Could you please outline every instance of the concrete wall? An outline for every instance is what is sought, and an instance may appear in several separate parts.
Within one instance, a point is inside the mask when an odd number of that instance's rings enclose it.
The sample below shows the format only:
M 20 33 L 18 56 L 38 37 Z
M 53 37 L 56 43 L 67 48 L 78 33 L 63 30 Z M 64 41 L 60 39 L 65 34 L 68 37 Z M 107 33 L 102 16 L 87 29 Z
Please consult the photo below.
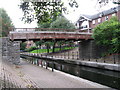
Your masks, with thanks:
M 101 58 L 103 53 L 104 53 L 108 50 L 106 48 L 98 46 L 95 44 L 94 40 L 82 40 L 79 44 L 79 53 L 80 57 L 79 55 L 80 59 L 94 59 Z
M 20 43 L 21 42 L 15 41 L 14 42 L 9 40 L 9 38 L 2 38 L 2 53 L 3 59 L 8 60 L 8 61 L 13 63 L 14 64 L 19 64 L 20 62 Z

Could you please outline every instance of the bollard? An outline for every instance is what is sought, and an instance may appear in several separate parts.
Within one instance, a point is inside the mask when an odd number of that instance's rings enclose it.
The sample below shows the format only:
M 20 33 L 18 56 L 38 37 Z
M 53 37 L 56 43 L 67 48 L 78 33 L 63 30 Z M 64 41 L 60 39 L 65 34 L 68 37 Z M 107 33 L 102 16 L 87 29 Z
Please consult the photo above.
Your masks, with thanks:
M 64 60 L 65 58 L 65 51 L 64 53 Z
M 74 52 L 72 52 L 72 59 L 74 59 L 74 54 L 73 56 Z
M 116 64 L 115 59 L 115 55 L 113 55 L 114 60 L 114 64 Z
M 97 58 L 96 61 L 97 63 Z
M 41 61 L 41 67 L 43 67 L 42 60 Z
M 60 64 L 60 69 L 62 72 L 62 64 Z
M 68 52 L 68 60 L 69 58 L 69 50 Z
M 52 56 L 51 56 L 52 58 L 54 57 Z
M 48 64 L 46 60 L 46 70 L 48 68 Z
M 90 61 L 90 56 L 89 59 L 88 61 Z
M 104 64 L 105 62 L 105 56 L 104 58 Z
M 52 64 L 52 73 L 54 70 L 54 61 Z
M 39 60 L 37 60 L 37 66 L 39 66 Z
M 79 59 L 79 55 L 77 51 L 77 61 Z
M 32 59 L 32 63 L 33 65 L 33 61 Z

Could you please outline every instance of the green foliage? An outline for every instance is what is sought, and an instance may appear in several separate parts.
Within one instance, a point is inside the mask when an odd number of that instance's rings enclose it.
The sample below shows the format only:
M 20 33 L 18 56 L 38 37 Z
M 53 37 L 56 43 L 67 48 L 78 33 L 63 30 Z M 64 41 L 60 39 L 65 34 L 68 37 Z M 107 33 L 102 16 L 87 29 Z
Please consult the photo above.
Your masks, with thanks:
M 46 22 L 51 22 L 52 19 L 56 17 L 62 12 L 62 8 L 63 4 L 62 2 L 47 2 L 41 1 L 43 2 L 21 2 L 20 8 L 23 10 L 24 14 L 23 20 L 26 20 L 24 21 L 30 23 L 35 19 L 37 19 L 38 23 L 42 23 L 42 24 Z
M 66 17 L 61 16 L 59 17 L 55 20 L 55 21 L 51 23 L 51 28 L 55 28 L 68 29 L 75 29 L 75 26 L 71 23 L 70 22 L 70 21 L 65 18 Z M 73 31 L 75 30 L 70 30 Z M 61 29 L 61 31 L 62 31 L 62 30 Z
M 28 44 L 25 43 L 20 43 L 20 50 L 25 50 L 26 49 L 26 45 Z
M 41 28 L 49 28 L 51 24 L 52 23 L 47 23 L 49 22 L 43 24 L 39 24 L 38 22 L 38 27 Z
M 109 52 L 107 53 L 120 53 L 120 24 L 119 20 L 115 17 L 113 17 L 108 21 L 104 22 L 98 25 L 94 30 L 93 37 L 98 45 L 101 45 L 106 47 L 107 49 L 108 47 Z
M 42 40 L 38 41 L 35 42 L 35 43 L 37 47 L 42 45 L 43 43 L 44 45 L 44 41 Z
M 51 28 L 57 28 L 70 29 L 75 29 L 75 26 L 71 23 L 70 22 L 70 21 L 65 18 L 66 17 L 61 16 L 59 17 L 53 22 L 52 21 Z
M 13 25 L 11 20 L 6 11 L 2 8 L 0 8 L 0 36 L 4 37 L 8 36 L 9 31 L 11 31 L 14 26 Z
M 34 45 L 33 47 L 31 47 L 28 49 L 25 50 L 29 52 L 34 50 L 37 49 Z
M 36 49 L 38 50 L 34 50 L 29 53 L 48 53 L 47 50 L 48 49 Z M 75 48 L 76 47 L 66 47 L 62 50 L 67 50 Z M 58 48 L 55 48 L 55 52 L 57 52 L 62 51 Z M 50 49 L 49 48 L 49 52 L 52 52 L 54 50 Z
M 21 19 L 28 23 L 30 23 L 36 19 L 39 24 L 43 24 L 49 22 L 47 23 L 51 23 L 54 19 L 55 21 L 57 17 L 58 16 L 64 12 L 66 13 L 67 12 L 67 8 L 65 7 L 63 2 L 61 0 L 55 1 L 53 0 L 52 2 L 50 1 L 49 1 L 45 2 L 47 1 L 35 2 L 27 2 L 21 1 L 20 7 L 22 10 L 24 14 L 23 18 Z M 74 8 L 78 8 L 78 5 L 76 1 L 74 0 L 70 0 L 70 1 L 68 0 L 68 2 L 70 6 L 70 7 Z

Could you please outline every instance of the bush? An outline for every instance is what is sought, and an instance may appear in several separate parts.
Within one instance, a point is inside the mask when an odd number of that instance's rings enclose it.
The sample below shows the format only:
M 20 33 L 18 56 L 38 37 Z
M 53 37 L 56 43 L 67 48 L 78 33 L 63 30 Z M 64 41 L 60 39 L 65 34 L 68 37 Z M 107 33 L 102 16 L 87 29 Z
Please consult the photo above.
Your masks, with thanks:
M 25 50 L 26 48 L 26 43 L 20 43 L 20 50 Z
M 25 50 L 29 52 L 34 50 L 37 49 L 34 45 L 33 47 L 31 47 L 28 49 Z
M 108 21 L 106 21 L 100 24 L 95 28 L 94 29 L 93 37 L 95 40 L 95 41 L 97 44 L 105 47 L 108 48 L 108 54 L 116 53 L 120 53 L 120 21 L 116 18 L 118 17 L 113 17 Z

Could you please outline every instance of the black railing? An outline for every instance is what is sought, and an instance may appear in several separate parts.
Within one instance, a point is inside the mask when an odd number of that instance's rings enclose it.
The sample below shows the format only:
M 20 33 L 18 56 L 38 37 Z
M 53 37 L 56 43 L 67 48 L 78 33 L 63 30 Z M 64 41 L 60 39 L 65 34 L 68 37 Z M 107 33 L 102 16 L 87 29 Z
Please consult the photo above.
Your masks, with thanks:
M 80 58 L 79 52 L 76 52 L 70 51 L 68 52 L 63 52 L 59 54 L 55 53 L 56 54 L 50 54 L 44 53 L 40 54 L 39 52 L 39 54 L 35 53 L 21 53 L 24 55 L 33 56 L 47 58 L 59 59 L 70 60 L 76 60 L 87 61 L 96 62 L 103 63 L 118 64 L 120 63 L 120 59 L 119 61 L 120 57 L 120 54 L 116 54 L 110 55 L 105 57 L 97 58 L 94 59 L 90 57 L 88 58 Z

